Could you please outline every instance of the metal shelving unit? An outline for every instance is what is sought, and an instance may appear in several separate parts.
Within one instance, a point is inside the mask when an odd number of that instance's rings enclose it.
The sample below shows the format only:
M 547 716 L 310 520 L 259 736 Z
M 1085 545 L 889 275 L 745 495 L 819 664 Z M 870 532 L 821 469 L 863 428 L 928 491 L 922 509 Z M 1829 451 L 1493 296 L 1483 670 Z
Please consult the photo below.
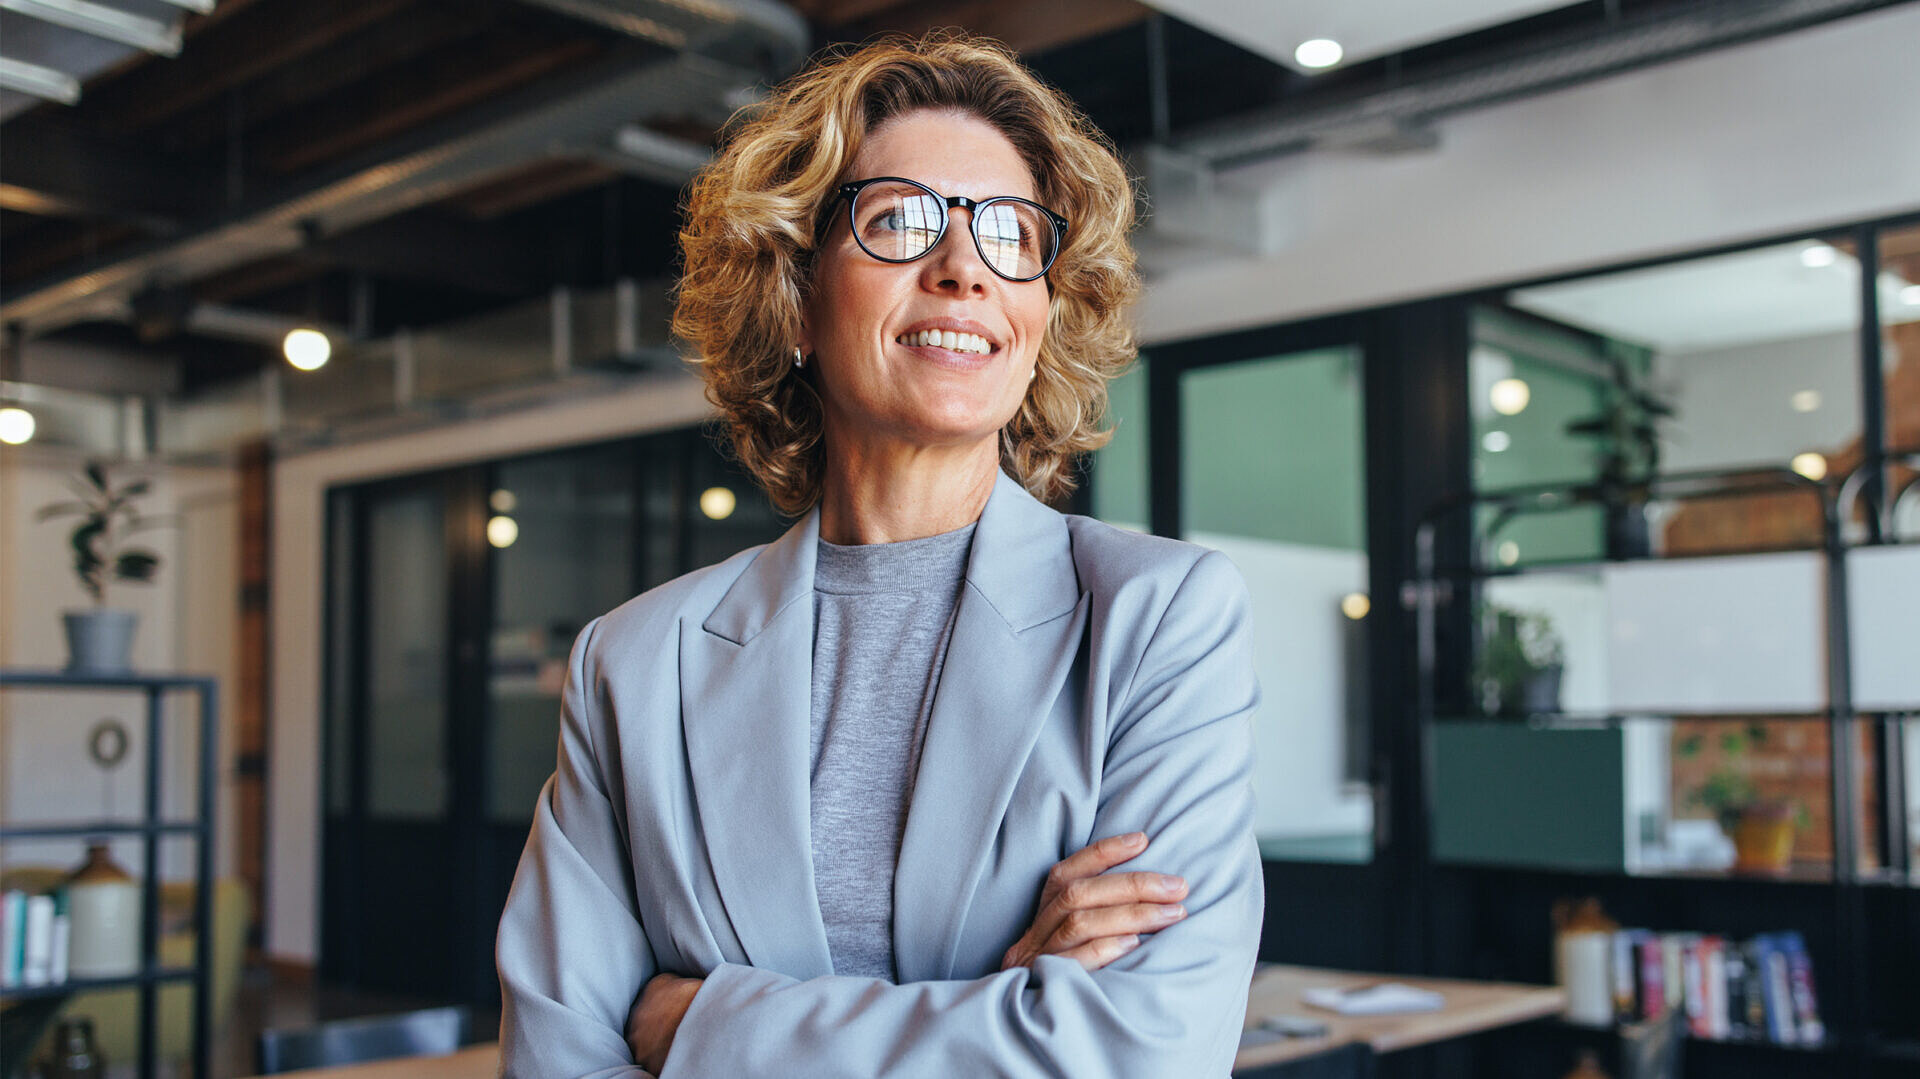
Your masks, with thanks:
M 143 841 L 141 969 L 125 977 L 71 980 L 54 986 L 0 988 L 0 999 L 50 998 L 98 989 L 137 988 L 139 992 L 139 1076 L 149 1079 L 156 1074 L 158 991 L 162 984 L 190 979 L 193 987 L 193 1075 L 210 1075 L 214 797 L 217 744 L 217 689 L 214 677 L 202 675 L 126 673 L 101 674 L 39 669 L 0 668 L 0 686 L 49 690 L 118 690 L 143 693 L 146 699 L 145 806 L 139 820 L 115 822 L 50 822 L 0 827 L 0 843 L 12 839 L 133 835 Z M 189 836 L 195 840 L 195 957 L 191 968 L 162 968 L 158 962 L 159 928 L 158 842 L 165 835 Z M 199 736 L 195 819 L 185 821 L 164 819 L 161 812 L 162 775 L 161 758 L 165 693 L 184 690 L 198 694 Z
M 1712 1041 L 1689 1039 L 1689 1044 L 1748 1051 L 1777 1050 L 1836 1055 L 1857 1063 L 1913 1059 L 1920 1046 L 1865 1030 L 1867 985 L 1859 958 L 1868 949 L 1862 888 L 1913 885 L 1903 827 L 1892 826 L 1889 837 L 1895 863 L 1874 874 L 1859 870 L 1859 832 L 1855 812 L 1856 745 L 1852 736 L 1861 723 L 1889 723 L 1897 739 L 1902 712 L 1861 716 L 1855 711 L 1850 669 L 1851 641 L 1846 571 L 1849 543 L 1845 528 L 1874 472 L 1865 462 L 1837 484 L 1823 484 L 1782 469 L 1763 476 L 1756 470 L 1678 474 L 1630 485 L 1559 485 L 1480 493 L 1440 502 L 1422 516 L 1415 538 L 1415 575 L 1403 585 L 1402 602 L 1415 616 L 1416 716 L 1422 739 L 1431 741 L 1433 727 L 1450 721 L 1438 713 L 1440 608 L 1472 597 L 1480 583 L 1504 577 L 1598 568 L 1633 557 L 1554 562 L 1518 567 L 1491 566 L 1492 535 L 1507 522 L 1530 512 L 1556 512 L 1582 505 L 1609 505 L 1665 499 L 1703 499 L 1792 492 L 1819 500 L 1827 574 L 1826 618 L 1827 705 L 1820 711 L 1763 717 L 1825 723 L 1829 729 L 1830 822 L 1834 854 L 1832 872 L 1814 878 L 1738 876 L 1725 873 L 1615 873 L 1623 879 L 1732 880 L 1744 885 L 1797 884 L 1831 891 L 1834 937 L 1841 951 L 1825 976 L 1838 994 L 1849 1029 L 1830 1031 L 1828 1041 L 1818 1046 L 1791 1046 L 1759 1041 Z M 1475 529 L 1466 566 L 1438 566 L 1438 534 L 1447 518 L 1485 506 L 1499 511 L 1484 537 Z M 1633 713 L 1578 714 L 1542 713 L 1511 718 L 1516 725 L 1542 731 L 1618 724 Z M 1896 799 L 1903 807 L 1906 782 L 1897 762 L 1882 777 L 1883 811 Z M 1867 546 L 1893 542 L 1890 513 L 1868 512 Z M 1757 716 L 1666 712 L 1658 718 L 1748 721 Z M 1890 506 L 1920 491 L 1920 476 L 1881 504 Z M 1887 458 L 1920 469 L 1920 453 L 1905 449 Z M 1739 555 L 1780 553 L 1742 550 Z M 1683 562 L 1693 555 L 1661 561 Z

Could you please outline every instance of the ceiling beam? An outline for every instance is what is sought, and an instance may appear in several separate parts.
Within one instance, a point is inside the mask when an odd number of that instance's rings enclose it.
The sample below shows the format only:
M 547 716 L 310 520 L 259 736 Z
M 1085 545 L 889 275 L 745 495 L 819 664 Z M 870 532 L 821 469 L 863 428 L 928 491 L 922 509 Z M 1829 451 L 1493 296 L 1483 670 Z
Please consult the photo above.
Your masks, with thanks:
M 1020 54 L 1035 53 L 1138 23 L 1152 14 L 1152 9 L 1136 0 L 1050 0 L 1044 4 L 1025 0 L 906 0 L 833 27 L 835 36 L 858 41 L 882 33 L 899 33 L 917 37 L 939 27 L 964 27 L 971 33 L 998 39 Z
M 215 208 L 223 185 L 220 175 L 180 159 L 77 130 L 72 125 L 24 116 L 5 126 L 6 152 L 0 159 L 0 207 L 41 215 L 98 217 L 130 222 L 152 230 L 166 231 L 180 220 L 201 216 Z
M 399 77 L 364 86 L 291 113 L 258 139 L 257 157 L 271 171 L 284 176 L 380 142 L 556 72 L 588 64 L 606 52 L 606 43 L 588 38 L 543 42 L 530 34 L 501 32 L 484 35 L 467 48 L 440 53 L 425 62 L 409 66 Z
M 137 65 L 120 77 L 88 86 L 85 110 L 88 117 L 109 130 L 131 131 L 220 96 L 272 70 L 294 62 L 355 31 L 387 18 L 416 0 L 307 0 L 296 4 L 258 4 L 204 27 L 193 38 L 193 47 L 178 63 Z

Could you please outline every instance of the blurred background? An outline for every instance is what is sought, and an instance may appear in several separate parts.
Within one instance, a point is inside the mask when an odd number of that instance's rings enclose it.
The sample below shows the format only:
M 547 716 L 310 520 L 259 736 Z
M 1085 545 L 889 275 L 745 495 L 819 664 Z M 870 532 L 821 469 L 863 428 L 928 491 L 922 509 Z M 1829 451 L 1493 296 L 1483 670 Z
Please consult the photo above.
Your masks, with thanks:
M 1685 1044 L 1686 1076 L 1895 1076 L 1920 1061 L 1920 209 L 1920 4 L 1831 0 L 949 0 L 0 0 L 0 887 L 40 891 L 99 852 L 135 882 L 167 883 L 161 946 L 179 948 L 161 1003 L 159 1063 L 179 1074 L 251 1075 L 261 1029 L 432 1003 L 468 1006 L 478 1040 L 498 1021 L 492 935 L 554 746 L 566 650 L 584 622 L 648 587 L 777 536 L 788 525 L 713 440 L 704 396 L 667 327 L 682 192 L 731 117 L 825 46 L 949 26 L 997 37 L 1079 105 L 1120 150 L 1143 190 L 1141 363 L 1114 386 L 1115 435 L 1063 509 L 1224 549 L 1250 581 L 1264 706 L 1255 721 L 1257 824 L 1268 876 L 1263 960 L 1350 970 L 1555 984 L 1572 907 L 1591 898 L 1608 928 L 1752 943 L 1797 934 L 1820 992 L 1811 1037 L 1699 1027 Z M 1562 1077 L 1584 1048 L 1621 1070 L 1620 1022 L 1649 1009 L 1630 978 L 1625 1005 L 1599 1024 L 1542 1021 L 1379 1058 L 1379 1075 Z M 139 1053 L 133 979 L 59 997 L 124 1069 Z M 76 655 L 127 627 L 96 612 L 132 611 L 130 654 Z M 204 989 L 212 1050 L 195 1056 L 190 993 Z

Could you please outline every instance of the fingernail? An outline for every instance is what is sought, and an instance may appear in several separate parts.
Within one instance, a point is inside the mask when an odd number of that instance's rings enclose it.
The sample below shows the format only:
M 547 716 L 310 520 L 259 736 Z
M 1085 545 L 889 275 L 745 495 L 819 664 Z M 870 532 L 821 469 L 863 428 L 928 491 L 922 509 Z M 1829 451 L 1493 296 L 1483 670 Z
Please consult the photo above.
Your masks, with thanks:
M 1141 846 L 1145 844 L 1147 838 L 1144 832 L 1134 832 L 1123 837 L 1123 841 L 1125 845 L 1130 847 Z
M 1140 943 L 1140 937 L 1136 934 L 1121 938 L 1121 947 L 1123 951 L 1129 951 L 1137 947 Z
M 1178 921 L 1186 916 L 1186 912 L 1183 906 L 1176 904 L 1160 908 L 1156 916 L 1163 921 L 1168 922 Z
M 1157 882 L 1157 888 L 1162 894 L 1177 895 L 1185 889 L 1185 883 L 1183 879 L 1177 876 L 1161 876 Z

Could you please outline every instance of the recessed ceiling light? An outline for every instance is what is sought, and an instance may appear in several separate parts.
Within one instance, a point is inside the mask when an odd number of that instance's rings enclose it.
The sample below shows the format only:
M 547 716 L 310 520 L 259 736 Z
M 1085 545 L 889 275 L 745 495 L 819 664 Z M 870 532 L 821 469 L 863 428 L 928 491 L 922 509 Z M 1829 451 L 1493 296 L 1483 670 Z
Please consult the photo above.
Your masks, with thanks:
M 1827 477 L 1828 463 L 1824 456 L 1816 452 L 1804 452 L 1793 457 L 1790 464 L 1793 471 L 1810 480 L 1819 481 Z
M 489 506 L 496 514 L 511 514 L 517 507 L 517 498 L 513 491 L 503 488 L 492 491 L 489 498 Z
M 1484 434 L 1482 442 L 1483 448 L 1490 453 L 1498 453 L 1506 451 L 1511 446 L 1511 437 L 1505 430 L 1493 430 Z
M 1296 48 L 1295 59 L 1301 66 L 1312 69 L 1324 69 L 1338 64 L 1344 56 L 1344 49 L 1334 40 L 1317 38 L 1303 42 Z
M 1516 564 L 1519 559 L 1520 551 L 1517 542 L 1510 540 L 1502 541 L 1498 546 L 1496 556 L 1501 565 L 1511 566 Z
M 1346 595 L 1341 602 L 1341 609 L 1344 615 L 1352 620 L 1359 620 L 1365 617 L 1370 611 L 1370 599 L 1365 593 L 1354 592 Z
M 1800 253 L 1800 259 L 1804 266 L 1811 268 L 1819 268 L 1833 265 L 1837 261 L 1838 253 L 1832 246 L 1822 243 L 1814 243 L 1804 247 Z
M 1817 410 L 1821 406 L 1822 398 L 1820 392 L 1811 388 L 1795 392 L 1790 398 L 1790 405 L 1796 412 L 1809 413 Z

